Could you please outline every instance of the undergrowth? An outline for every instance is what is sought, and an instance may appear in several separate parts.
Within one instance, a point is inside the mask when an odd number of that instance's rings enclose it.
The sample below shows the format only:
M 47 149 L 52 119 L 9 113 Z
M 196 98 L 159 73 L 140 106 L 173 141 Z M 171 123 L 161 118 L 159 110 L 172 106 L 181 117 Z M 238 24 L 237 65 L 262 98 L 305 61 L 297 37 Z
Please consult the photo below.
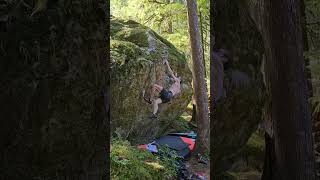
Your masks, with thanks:
M 168 152 L 168 149 L 163 147 L 159 149 L 162 158 L 155 155 L 146 150 L 139 149 L 136 147 L 131 145 L 129 141 L 116 138 L 112 139 L 110 156 L 111 166 L 110 172 L 112 180 L 141 179 L 172 179 L 176 176 L 177 170 L 177 166 L 175 163 L 176 156 L 171 157 L 167 156 Z

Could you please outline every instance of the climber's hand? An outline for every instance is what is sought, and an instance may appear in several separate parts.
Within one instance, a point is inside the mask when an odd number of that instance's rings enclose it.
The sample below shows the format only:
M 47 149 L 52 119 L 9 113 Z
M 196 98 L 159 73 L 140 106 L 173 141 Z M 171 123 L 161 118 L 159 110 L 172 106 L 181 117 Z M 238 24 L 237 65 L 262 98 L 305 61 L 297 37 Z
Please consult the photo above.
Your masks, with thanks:
M 163 63 L 166 64 L 168 64 L 168 60 L 166 59 L 164 59 Z

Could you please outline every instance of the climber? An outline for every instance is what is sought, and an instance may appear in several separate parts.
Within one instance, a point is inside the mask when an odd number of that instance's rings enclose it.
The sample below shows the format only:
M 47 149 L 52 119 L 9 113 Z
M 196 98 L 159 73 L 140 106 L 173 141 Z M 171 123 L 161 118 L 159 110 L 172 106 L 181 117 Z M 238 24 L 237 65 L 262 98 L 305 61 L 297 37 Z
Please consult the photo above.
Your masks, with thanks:
M 175 75 L 173 72 L 166 58 L 164 61 L 164 63 L 167 67 L 174 83 L 172 84 L 168 90 L 164 88 L 160 85 L 156 84 L 153 85 L 152 90 L 151 96 L 149 96 L 152 98 L 152 102 L 151 102 L 149 97 L 149 100 L 148 100 L 144 97 L 145 100 L 150 104 L 152 103 L 153 105 L 153 111 L 150 117 L 151 118 L 157 118 L 156 114 L 158 110 L 158 105 L 162 103 L 166 103 L 170 101 L 173 97 L 181 92 L 181 77 L 177 76 L 177 72 Z M 160 96 L 155 98 L 154 99 L 154 95 L 155 91 L 156 91 L 160 92 Z

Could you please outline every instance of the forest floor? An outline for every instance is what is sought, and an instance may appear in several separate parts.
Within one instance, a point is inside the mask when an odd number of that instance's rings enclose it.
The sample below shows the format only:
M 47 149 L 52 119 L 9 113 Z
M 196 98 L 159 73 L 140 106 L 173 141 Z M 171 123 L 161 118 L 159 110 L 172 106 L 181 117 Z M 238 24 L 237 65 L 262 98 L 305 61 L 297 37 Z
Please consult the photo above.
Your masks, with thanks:
M 172 160 L 168 159 L 169 158 L 160 161 L 157 157 L 147 151 L 136 148 L 136 145 L 130 145 L 130 141 L 114 140 L 111 144 L 111 179 L 131 178 L 132 179 L 144 177 L 163 177 L 166 175 L 173 177 L 175 176 L 172 169 Z M 258 180 L 260 179 L 263 166 L 264 154 L 264 138 L 257 130 L 250 138 L 240 154 L 238 159 L 235 159 L 231 169 L 226 172 L 226 179 L 231 180 Z M 195 124 L 190 122 L 192 117 L 192 104 L 190 103 L 187 109 L 173 125 L 170 129 L 182 132 L 196 131 Z M 199 163 L 197 158 L 191 157 L 186 159 L 185 164 L 189 174 L 191 173 L 195 174 L 199 173 L 203 173 L 206 179 L 210 179 L 210 162 L 207 164 Z
M 201 163 L 200 164 L 196 158 L 191 158 L 186 161 L 186 166 L 189 171 L 193 173 L 200 173 L 198 172 L 204 173 L 206 179 L 210 179 L 210 161 L 208 161 L 208 165 Z
M 227 173 L 227 179 L 238 180 L 260 180 L 262 172 L 264 160 L 264 151 L 265 147 L 263 134 L 258 130 L 252 134 L 247 143 L 243 148 L 243 149 L 239 155 L 239 158 L 235 159 L 231 169 Z M 206 179 L 210 179 L 210 162 L 206 165 L 198 162 L 198 160 L 190 158 L 186 162 L 186 166 L 188 170 L 194 173 L 201 172 L 205 174 Z M 182 114 L 181 118 L 181 122 L 175 125 L 175 127 L 179 126 L 181 128 L 187 128 L 181 131 L 188 131 L 192 130 L 196 132 L 196 128 L 192 126 L 190 121 L 192 117 L 192 104 L 190 103 L 185 113 Z
M 200 163 L 199 164 L 198 159 L 193 156 L 189 157 L 191 158 L 186 159 L 186 163 L 185 164 L 189 172 L 191 172 L 195 174 L 199 173 L 203 173 L 204 174 L 206 179 L 210 179 L 210 162 L 208 157 L 208 164 Z M 189 124 L 184 126 L 184 127 L 189 128 L 183 131 L 189 132 L 187 131 L 192 131 L 196 132 L 196 122 L 191 122 L 192 114 L 192 104 L 191 101 L 187 108 L 186 112 L 183 113 L 181 117 L 181 120 L 185 122 L 183 123 Z

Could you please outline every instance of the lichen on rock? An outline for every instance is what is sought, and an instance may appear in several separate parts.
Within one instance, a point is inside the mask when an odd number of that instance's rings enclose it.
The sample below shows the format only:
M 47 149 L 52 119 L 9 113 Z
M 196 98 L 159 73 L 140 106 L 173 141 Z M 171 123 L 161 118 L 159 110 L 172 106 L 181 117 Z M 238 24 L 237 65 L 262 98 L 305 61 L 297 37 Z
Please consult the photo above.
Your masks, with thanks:
M 185 56 L 180 52 L 169 42 L 157 34 L 152 30 L 136 22 L 129 20 L 128 21 L 112 18 L 111 21 L 111 80 L 111 131 L 119 133 L 124 137 L 133 140 L 139 139 L 139 142 L 145 141 L 151 139 L 164 132 L 169 125 L 179 117 L 185 110 L 191 99 L 192 91 L 191 81 L 192 75 L 187 63 Z M 150 96 L 151 90 L 153 84 L 158 84 L 168 88 L 172 82 L 170 82 L 169 73 L 166 67 L 163 63 L 163 58 L 167 58 L 173 71 L 178 73 L 183 80 L 181 93 L 168 103 L 160 104 L 158 112 L 158 120 L 153 120 L 148 117 L 150 112 L 152 112 L 152 106 L 146 103 L 143 99 L 142 92 L 146 91 L 146 96 Z

